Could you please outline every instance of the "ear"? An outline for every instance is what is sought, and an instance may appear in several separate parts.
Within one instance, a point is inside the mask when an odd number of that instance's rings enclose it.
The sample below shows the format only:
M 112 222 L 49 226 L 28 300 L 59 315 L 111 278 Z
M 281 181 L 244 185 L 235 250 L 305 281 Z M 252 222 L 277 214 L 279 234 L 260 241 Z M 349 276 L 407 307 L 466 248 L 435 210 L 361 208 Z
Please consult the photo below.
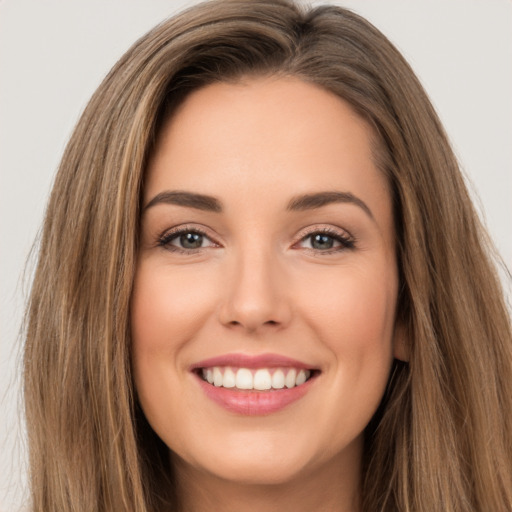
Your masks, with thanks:
M 394 358 L 403 362 L 409 362 L 410 354 L 410 346 L 408 342 L 409 338 L 406 326 L 404 325 L 403 321 L 397 320 L 395 324 L 393 339 L 393 354 Z

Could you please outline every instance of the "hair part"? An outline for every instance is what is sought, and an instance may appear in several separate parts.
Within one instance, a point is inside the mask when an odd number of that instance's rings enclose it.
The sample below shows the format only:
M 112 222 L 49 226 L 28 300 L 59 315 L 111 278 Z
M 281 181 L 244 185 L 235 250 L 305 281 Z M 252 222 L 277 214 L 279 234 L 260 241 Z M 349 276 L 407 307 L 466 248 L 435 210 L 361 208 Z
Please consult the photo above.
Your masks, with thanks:
M 512 509 L 512 433 L 505 427 L 512 424 L 512 358 L 510 322 L 491 258 L 489 241 L 476 216 L 458 166 L 437 115 L 408 64 L 388 40 L 368 22 L 346 9 L 327 5 L 306 10 L 287 0 L 213 0 L 196 6 L 164 22 L 138 41 L 111 70 L 88 104 L 66 148 L 47 209 L 37 269 L 27 314 L 24 385 L 29 442 L 33 511 L 157 511 L 177 502 L 167 448 L 151 429 L 137 405 L 130 365 L 130 300 L 138 250 L 139 215 L 145 168 L 162 124 L 190 92 L 211 83 L 237 81 L 255 76 L 292 76 L 317 85 L 339 96 L 370 124 L 376 135 L 375 161 L 388 178 L 393 198 L 401 285 L 397 319 L 408 339 L 409 363 L 395 362 L 384 402 L 367 429 L 362 494 L 364 511 L 495 511 Z

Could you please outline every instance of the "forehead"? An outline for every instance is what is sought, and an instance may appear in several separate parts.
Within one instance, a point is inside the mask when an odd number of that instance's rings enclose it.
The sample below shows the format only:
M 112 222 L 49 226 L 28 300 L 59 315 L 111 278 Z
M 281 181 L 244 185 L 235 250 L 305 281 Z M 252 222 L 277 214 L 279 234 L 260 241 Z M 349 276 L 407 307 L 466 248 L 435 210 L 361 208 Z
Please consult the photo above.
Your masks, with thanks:
M 380 194 L 388 193 L 386 179 L 376 167 L 373 152 L 374 134 L 367 122 L 354 112 L 350 105 L 335 95 L 315 85 L 296 78 L 271 77 L 245 80 L 235 84 L 219 83 L 206 86 L 189 95 L 163 127 L 149 165 L 145 191 L 145 201 L 166 188 L 180 189 L 221 196 L 236 187 L 239 195 L 247 194 L 247 201 L 257 194 L 271 195 L 271 191 L 288 191 L 290 195 L 340 188 L 366 195 L 364 188 L 380 190 Z

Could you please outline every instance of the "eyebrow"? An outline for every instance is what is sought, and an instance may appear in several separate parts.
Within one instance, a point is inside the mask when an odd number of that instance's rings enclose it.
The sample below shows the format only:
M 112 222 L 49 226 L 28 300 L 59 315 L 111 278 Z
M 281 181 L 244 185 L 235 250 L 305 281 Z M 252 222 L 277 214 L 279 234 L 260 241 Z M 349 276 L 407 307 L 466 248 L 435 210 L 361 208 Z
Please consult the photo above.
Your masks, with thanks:
M 328 191 L 302 195 L 292 198 L 288 204 L 287 209 L 290 211 L 302 211 L 316 209 L 334 203 L 347 203 L 355 205 L 359 207 L 373 220 L 375 220 L 372 212 L 365 202 L 356 196 L 349 192 Z
M 353 204 L 359 207 L 374 221 L 374 217 L 369 207 L 361 199 L 349 192 L 329 191 L 301 195 L 292 198 L 287 205 L 287 211 L 304 211 L 316 209 L 326 206 L 333 203 L 346 203 Z M 202 194 L 183 191 L 164 191 L 154 196 L 143 209 L 144 211 L 158 204 L 172 204 L 196 209 L 218 213 L 224 211 L 220 200 L 212 196 Z
M 143 209 L 144 211 L 158 204 L 172 204 L 196 209 L 205 211 L 209 211 L 218 213 L 222 211 L 222 203 L 217 198 L 210 196 L 201 194 L 182 191 L 163 191 L 152 198 L 149 202 Z

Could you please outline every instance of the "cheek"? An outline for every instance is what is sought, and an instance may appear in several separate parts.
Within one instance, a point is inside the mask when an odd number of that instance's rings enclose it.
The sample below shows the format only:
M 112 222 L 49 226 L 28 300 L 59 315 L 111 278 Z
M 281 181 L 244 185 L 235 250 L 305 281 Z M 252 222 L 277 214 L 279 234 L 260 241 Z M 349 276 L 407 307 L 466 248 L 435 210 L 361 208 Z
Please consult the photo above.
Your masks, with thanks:
M 192 338 L 211 308 L 212 300 L 212 286 L 211 279 L 202 279 L 200 273 L 172 272 L 164 266 L 157 266 L 153 265 L 141 263 L 136 274 L 131 306 L 132 330 L 135 356 L 153 352 L 171 353 L 176 351 L 181 344 Z
M 167 265 L 155 265 L 153 260 L 139 263 L 134 283 L 131 305 L 132 359 L 136 389 L 140 402 L 150 422 L 162 413 L 158 411 L 158 404 L 167 404 L 170 390 L 176 388 L 187 371 L 183 356 L 184 348 L 194 337 L 205 321 L 211 308 L 211 281 L 201 279 L 201 275 L 192 275 L 183 271 L 171 272 Z M 170 408 L 167 413 L 172 416 Z
M 141 406 L 153 429 L 166 441 L 179 437 L 179 424 L 176 420 L 186 408 L 186 395 L 183 391 L 183 384 L 186 380 L 188 368 L 184 362 L 184 349 L 201 328 L 211 311 L 213 294 L 211 280 L 203 279 L 199 272 L 187 272 L 182 269 L 172 271 L 166 264 L 158 265 L 150 259 L 139 263 L 135 278 L 131 304 L 132 361 L 136 391 Z
M 333 355 L 332 380 L 329 387 L 332 391 L 332 402 L 339 404 L 338 410 L 332 412 L 333 420 L 329 426 L 333 429 L 327 434 L 344 442 L 347 432 L 354 436 L 361 432 L 369 422 L 377 409 L 386 388 L 393 359 L 393 337 L 395 306 L 396 299 L 393 286 L 385 286 L 381 281 L 359 276 L 355 273 L 343 280 L 343 285 L 334 290 L 323 304 L 323 308 L 318 310 L 317 321 L 318 331 L 326 345 Z M 347 430 L 341 432 L 338 425 L 345 425 Z
M 303 310 L 309 312 L 307 316 L 316 330 L 322 332 L 324 338 L 334 344 L 331 349 L 344 346 L 355 353 L 362 352 L 367 348 L 374 348 L 379 345 L 389 345 L 392 337 L 394 322 L 397 287 L 397 280 L 394 272 L 386 265 L 374 265 L 370 272 L 364 268 L 341 269 L 338 276 L 327 276 L 324 280 L 320 275 L 315 282 L 303 283 L 300 292 L 302 296 Z M 312 293 L 314 289 L 321 290 L 321 293 Z M 380 267 L 383 271 L 379 272 Z
M 345 390 L 344 399 L 349 400 L 359 408 L 364 403 L 367 407 L 365 414 L 372 415 L 372 409 L 377 407 L 387 382 L 393 358 L 393 337 L 396 301 L 397 279 L 392 267 L 374 264 L 370 270 L 356 268 L 344 269 L 337 278 L 325 282 L 324 292 L 316 294 L 303 293 L 303 311 L 309 311 L 303 316 L 307 319 L 310 328 L 331 354 L 333 380 L 332 390 Z

